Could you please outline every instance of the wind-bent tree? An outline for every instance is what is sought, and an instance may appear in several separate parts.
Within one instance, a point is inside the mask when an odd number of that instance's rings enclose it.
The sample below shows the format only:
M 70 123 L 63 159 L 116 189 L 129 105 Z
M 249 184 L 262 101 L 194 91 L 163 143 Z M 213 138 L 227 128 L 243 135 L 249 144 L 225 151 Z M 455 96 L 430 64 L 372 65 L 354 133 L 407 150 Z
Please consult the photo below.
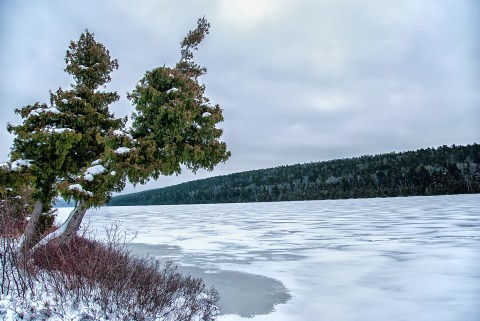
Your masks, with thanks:
M 127 178 L 133 183 L 144 183 L 150 179 L 181 172 L 182 164 L 194 172 L 200 168 L 212 170 L 215 165 L 228 159 L 230 155 L 225 144 L 219 140 L 223 131 L 215 126 L 224 119 L 219 105 L 212 106 L 204 95 L 205 88 L 197 78 L 207 72 L 193 61 L 193 52 L 208 32 L 209 24 L 204 18 L 198 20 L 198 27 L 189 33 L 181 43 L 182 53 L 180 60 L 174 68 L 160 67 L 148 72 L 128 97 L 134 103 L 133 126 L 129 131 L 125 129 L 126 119 L 116 119 L 109 110 L 109 105 L 119 99 L 117 92 L 103 92 L 98 89 L 110 81 L 110 73 L 118 67 L 118 62 L 111 59 L 108 50 L 94 39 L 94 35 L 86 30 L 77 42 L 71 42 L 66 54 L 66 72 L 73 76 L 74 82 L 71 89 L 66 91 L 60 89 L 51 94 L 50 107 L 44 104 L 28 105 L 17 111 L 24 119 L 20 126 L 8 126 L 9 131 L 16 135 L 11 154 L 12 161 L 34 178 L 32 184 L 36 203 L 22 241 L 22 248 L 28 249 L 33 246 L 38 223 L 38 216 L 51 206 L 53 198 L 59 193 L 66 199 L 74 199 L 75 207 L 64 225 L 46 238 L 43 242 L 56 238 L 66 243 L 77 231 L 88 208 L 102 205 L 109 201 L 112 192 L 123 190 Z
M 131 134 L 137 142 L 136 161 L 141 163 L 140 170 L 129 171 L 129 179 L 134 182 L 143 182 L 151 177 L 156 179 L 161 175 L 169 175 L 181 172 L 181 164 L 194 172 L 201 168 L 212 170 L 219 162 L 225 162 L 230 156 L 225 143 L 220 141 L 222 130 L 215 126 L 224 119 L 219 105 L 211 105 L 208 98 L 204 96 L 205 86 L 200 83 L 198 78 L 206 73 L 206 69 L 197 65 L 193 58 L 192 50 L 197 50 L 198 46 L 208 32 L 210 26 L 205 18 L 200 18 L 198 22 L 197 28 L 189 33 L 181 43 L 181 58 L 175 67 L 159 67 L 147 72 L 128 97 L 135 106 L 135 111 L 132 116 L 133 120 Z

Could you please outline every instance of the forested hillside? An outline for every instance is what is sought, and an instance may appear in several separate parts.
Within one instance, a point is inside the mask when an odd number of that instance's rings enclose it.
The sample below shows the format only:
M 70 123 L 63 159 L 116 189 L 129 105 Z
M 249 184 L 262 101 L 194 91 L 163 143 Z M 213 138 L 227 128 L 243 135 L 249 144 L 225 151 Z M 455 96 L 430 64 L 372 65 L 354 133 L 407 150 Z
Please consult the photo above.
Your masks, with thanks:
M 430 148 L 398 153 L 392 153 L 286 166 L 238 173 L 199 180 L 168 187 L 114 197 L 108 205 L 137 205 L 254 202 L 357 198 L 474 193 L 480 193 L 480 145 L 474 143 L 473 145 Z

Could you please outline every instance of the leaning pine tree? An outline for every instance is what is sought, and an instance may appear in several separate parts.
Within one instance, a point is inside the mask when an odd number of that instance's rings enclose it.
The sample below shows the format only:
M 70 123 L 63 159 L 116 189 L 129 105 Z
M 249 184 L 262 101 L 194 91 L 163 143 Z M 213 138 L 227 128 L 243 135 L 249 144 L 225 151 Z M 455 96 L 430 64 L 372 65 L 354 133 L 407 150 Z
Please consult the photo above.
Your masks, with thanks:
M 193 53 L 208 32 L 210 24 L 203 18 L 198 20 L 198 27 L 189 33 L 181 43 L 181 59 L 173 68 L 167 67 L 159 67 L 147 72 L 128 97 L 134 104 L 133 123 L 130 133 L 137 143 L 135 151 L 135 160 L 142 163 L 137 170 L 132 166 L 128 172 L 129 179 L 134 182 L 143 182 L 152 177 L 156 179 L 161 175 L 169 175 L 181 172 L 181 164 L 194 172 L 201 168 L 211 170 L 220 162 L 225 162 L 230 156 L 225 143 L 220 141 L 222 130 L 215 126 L 223 120 L 222 110 L 219 105 L 212 105 L 204 94 L 205 88 L 199 81 L 199 77 L 206 73 L 206 69 L 197 65 L 193 58 Z
M 110 81 L 110 73 L 119 67 L 117 61 L 111 59 L 108 50 L 94 39 L 94 35 L 86 30 L 77 42 L 72 42 L 66 54 L 67 72 L 72 75 L 75 82 L 70 90 L 64 91 L 60 89 L 51 96 L 50 106 L 37 104 L 27 106 L 17 111 L 24 118 L 20 126 L 9 126 L 9 130 L 16 135 L 12 149 L 10 169 L 25 172 L 35 179 L 29 181 L 35 191 L 35 207 L 22 240 L 22 248 L 29 250 L 35 245 L 35 232 L 38 228 L 38 217 L 51 206 L 53 198 L 59 193 L 66 199 L 74 199 L 75 207 L 66 221 L 59 229 L 41 241 L 45 243 L 55 237 L 64 244 L 76 233 L 87 210 L 107 203 L 113 192 L 122 190 L 127 179 L 133 183 L 146 183 L 149 179 L 181 172 L 182 165 L 194 172 L 201 168 L 212 170 L 217 163 L 226 161 L 230 155 L 224 142 L 219 141 L 223 131 L 215 126 L 224 119 L 219 105 L 212 106 L 204 95 L 205 86 L 199 83 L 199 79 L 206 71 L 194 62 L 192 50 L 196 50 L 210 27 L 204 18 L 198 20 L 198 28 L 189 32 L 181 44 L 181 59 L 173 68 L 161 67 L 148 71 L 128 97 L 135 106 L 132 129 L 125 129 L 126 119 L 117 119 L 109 110 L 109 106 L 119 98 L 116 92 L 105 92 L 98 90 Z
M 119 130 L 124 126 L 125 120 L 115 119 L 108 106 L 119 99 L 117 92 L 105 92 L 98 90 L 110 81 L 110 73 L 119 66 L 117 61 L 111 59 L 108 50 L 101 44 L 96 42 L 92 33 L 85 31 L 77 42 L 71 42 L 66 54 L 66 72 L 73 76 L 74 82 L 71 89 L 65 91 L 60 88 L 54 93 L 50 93 L 50 106 L 38 103 L 26 106 L 16 111 L 23 117 L 23 123 L 17 127 L 9 125 L 8 130 L 16 135 L 11 153 L 12 163 L 20 162 L 25 165 L 23 170 L 29 171 L 35 179 L 33 184 L 36 203 L 20 245 L 25 251 L 32 247 L 37 239 L 39 216 L 49 208 L 59 191 L 67 198 L 73 197 L 76 202 L 76 207 L 65 227 L 59 230 L 59 235 L 71 235 L 76 226 L 72 226 L 72 222 L 83 217 L 84 209 L 105 202 L 105 192 L 98 188 L 95 193 L 84 190 L 84 187 L 95 188 L 98 182 L 94 182 L 92 175 L 100 173 L 101 169 L 90 165 L 103 154 L 112 131 Z M 115 181 L 107 180 L 113 191 L 122 183 L 122 178 Z M 68 184 L 74 179 L 76 184 Z

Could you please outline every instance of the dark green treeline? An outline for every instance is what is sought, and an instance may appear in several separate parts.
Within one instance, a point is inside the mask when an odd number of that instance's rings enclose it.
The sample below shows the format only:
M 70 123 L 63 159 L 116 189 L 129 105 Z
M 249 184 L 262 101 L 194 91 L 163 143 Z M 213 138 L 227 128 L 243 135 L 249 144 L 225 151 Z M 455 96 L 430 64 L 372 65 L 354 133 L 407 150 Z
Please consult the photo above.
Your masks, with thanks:
M 472 193 L 480 193 L 480 145 L 474 143 L 473 145 L 430 148 L 413 151 L 366 156 L 305 164 L 300 164 L 238 173 L 199 180 L 168 187 L 114 197 L 108 205 L 146 205 L 257 202 L 359 198 Z

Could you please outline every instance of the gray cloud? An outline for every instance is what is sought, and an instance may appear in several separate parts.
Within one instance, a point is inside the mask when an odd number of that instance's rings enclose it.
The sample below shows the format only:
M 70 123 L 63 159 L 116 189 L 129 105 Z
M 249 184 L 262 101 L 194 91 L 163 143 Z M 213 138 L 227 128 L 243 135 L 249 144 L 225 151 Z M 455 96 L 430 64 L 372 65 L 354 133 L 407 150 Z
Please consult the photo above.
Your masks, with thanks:
M 48 90 L 68 86 L 70 79 L 63 72 L 65 51 L 70 40 L 74 40 L 88 27 L 119 61 L 121 68 L 112 75 L 113 81 L 107 88 L 119 91 L 123 99 L 111 108 L 118 116 L 129 115 L 133 109 L 124 96 L 143 75 L 145 71 L 159 65 L 175 63 L 179 56 L 179 43 L 188 30 L 193 28 L 197 18 L 205 15 L 212 24 L 211 32 L 197 53 L 197 61 L 208 68 L 208 74 L 202 79 L 213 102 L 220 103 L 225 112 L 224 139 L 234 155 L 225 165 L 219 165 L 213 173 L 201 172 L 196 176 L 187 173 L 177 177 L 163 178 L 139 189 L 150 188 L 208 176 L 273 166 L 420 148 L 445 144 L 464 144 L 478 142 L 480 113 L 480 40 L 478 36 L 480 7 L 475 0 L 407 1 L 395 2 L 384 0 L 362 2 L 350 0 L 336 1 L 239 0 L 225 1 L 87 1 L 68 2 L 56 0 L 50 1 L 2 2 L 1 7 L 0 97 L 1 103 L 0 139 L 5 143 L 0 148 L 0 161 L 6 161 L 11 138 L 5 131 L 6 121 L 19 122 L 12 109 L 29 103 L 48 100 Z

